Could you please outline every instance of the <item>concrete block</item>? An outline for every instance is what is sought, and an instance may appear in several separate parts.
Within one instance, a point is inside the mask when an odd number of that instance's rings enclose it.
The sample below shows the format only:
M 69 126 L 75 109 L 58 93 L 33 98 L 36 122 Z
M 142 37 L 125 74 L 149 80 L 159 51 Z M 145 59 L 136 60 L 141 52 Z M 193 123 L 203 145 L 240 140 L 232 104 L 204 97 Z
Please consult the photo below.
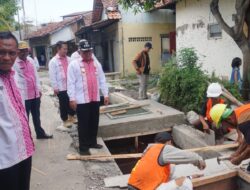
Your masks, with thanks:
M 106 114 L 101 114 L 100 118 L 100 122 L 98 134 L 101 137 L 105 138 L 119 136 L 127 135 L 131 135 L 136 133 L 140 133 L 165 129 L 171 128 L 175 125 L 179 125 L 185 123 L 184 114 L 181 112 L 170 107 L 168 107 L 152 100 L 144 100 L 146 101 L 133 102 L 133 104 L 139 104 L 143 105 L 147 104 L 149 105 L 144 108 L 149 109 L 150 113 L 142 115 L 136 115 L 128 117 L 115 119 L 110 119 Z
M 188 149 L 202 147 L 211 146 L 215 145 L 215 136 L 213 131 L 209 131 L 212 133 L 209 135 L 204 133 L 198 130 L 197 130 L 190 126 L 186 125 L 179 125 L 173 127 L 172 134 L 174 142 L 177 146 L 183 149 Z M 220 154 L 216 152 L 212 151 L 206 151 L 208 152 L 204 152 L 198 153 L 205 159 L 216 157 L 221 155 Z

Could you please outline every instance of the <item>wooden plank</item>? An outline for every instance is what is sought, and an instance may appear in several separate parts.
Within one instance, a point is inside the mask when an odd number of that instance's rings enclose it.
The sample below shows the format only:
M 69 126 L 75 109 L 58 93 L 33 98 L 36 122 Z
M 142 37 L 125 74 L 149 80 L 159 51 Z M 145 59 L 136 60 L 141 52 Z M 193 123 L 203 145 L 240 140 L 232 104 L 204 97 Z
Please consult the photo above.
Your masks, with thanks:
M 115 159 L 122 159 L 135 158 L 139 158 L 144 154 L 140 153 L 136 153 L 134 154 L 125 154 L 107 155 L 108 154 L 101 155 L 97 155 L 83 156 L 76 154 L 68 154 L 67 156 L 67 160 L 96 160 L 103 161 Z M 219 150 L 231 148 L 234 148 L 238 146 L 238 144 L 230 144 L 228 145 L 221 145 L 205 147 L 190 149 L 186 149 L 186 151 L 197 152 L 202 151 Z
M 250 174 L 247 173 L 241 169 L 238 169 L 238 176 L 247 182 L 250 183 Z
M 207 176 L 195 179 L 192 180 L 193 186 L 196 187 L 197 187 L 213 183 L 227 179 L 235 177 L 239 174 L 238 173 L 236 170 L 229 170 L 231 171 L 222 172 L 211 176 Z
M 233 143 L 235 144 L 218 145 L 214 146 L 209 146 L 197 148 L 189 149 L 185 149 L 188 151 L 197 152 L 212 151 L 224 150 L 225 149 L 236 148 L 240 145 L 237 143 Z
M 120 75 L 122 73 L 118 72 L 108 72 L 110 73 L 105 73 L 105 76 L 109 76 Z
M 149 106 L 149 104 L 145 104 L 139 105 L 140 104 L 136 105 L 130 105 L 129 107 L 119 108 L 111 110 L 100 110 L 100 112 L 101 114 L 114 112 L 124 110 L 134 109 L 139 108 L 146 106 Z
M 67 160 L 81 160 L 85 161 L 89 160 L 93 160 L 106 161 L 116 159 L 121 159 L 136 158 L 140 158 L 142 157 L 142 153 L 137 153 L 133 154 L 124 154 L 108 155 L 97 155 L 83 156 L 76 154 L 68 154 L 67 156 Z
M 121 110 L 119 111 L 111 112 L 110 114 L 113 116 L 119 115 L 127 113 L 127 111 L 125 110 Z
M 130 138 L 140 136 L 150 135 L 155 134 L 161 132 L 165 132 L 165 131 L 169 132 L 172 131 L 172 128 L 167 128 L 163 129 L 157 130 L 145 132 L 134 133 L 132 134 L 118 136 L 110 137 L 104 137 L 103 140 L 106 141 L 115 140 L 119 139 Z
M 192 188 L 195 190 L 234 190 L 238 189 L 237 178 L 238 177 L 232 177 L 234 178 L 230 178 L 219 181 L 212 183 L 196 187 Z

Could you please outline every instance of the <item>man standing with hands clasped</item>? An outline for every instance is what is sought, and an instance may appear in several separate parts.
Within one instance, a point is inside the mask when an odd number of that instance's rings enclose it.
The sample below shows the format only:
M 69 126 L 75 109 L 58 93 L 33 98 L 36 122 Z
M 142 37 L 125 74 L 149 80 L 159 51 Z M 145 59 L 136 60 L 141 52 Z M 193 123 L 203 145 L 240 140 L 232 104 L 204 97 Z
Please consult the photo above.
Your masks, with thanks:
M 105 105 L 108 105 L 109 101 L 108 94 L 108 90 L 104 73 L 102 67 L 99 62 L 95 61 L 92 57 L 92 49 L 93 49 L 87 41 L 82 41 L 79 45 L 81 59 L 77 59 L 71 62 L 68 69 L 68 80 L 67 84 L 68 88 L 68 93 L 70 101 L 70 107 L 77 112 L 78 123 L 79 145 L 79 151 L 81 155 L 85 155 L 89 154 L 89 148 L 94 148 L 101 149 L 102 145 L 97 144 L 97 136 L 99 121 L 99 115 L 100 99 L 99 88 L 103 92 Z

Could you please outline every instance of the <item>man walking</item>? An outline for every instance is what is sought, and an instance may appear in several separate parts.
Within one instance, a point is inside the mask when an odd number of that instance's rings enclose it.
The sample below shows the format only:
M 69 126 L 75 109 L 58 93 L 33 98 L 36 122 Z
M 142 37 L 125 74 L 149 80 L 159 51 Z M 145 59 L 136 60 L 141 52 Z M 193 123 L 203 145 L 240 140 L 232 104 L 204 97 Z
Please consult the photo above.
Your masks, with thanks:
M 16 59 L 14 66 L 14 71 L 15 69 L 17 76 L 18 74 L 18 83 L 20 87 L 21 92 L 25 101 L 25 106 L 28 118 L 29 118 L 30 111 L 31 112 L 37 139 L 49 139 L 53 137 L 52 135 L 47 135 L 44 130 L 41 126 L 40 115 L 40 107 L 41 87 L 40 82 L 34 61 L 31 57 L 27 56 L 29 55 L 29 47 L 27 42 L 23 41 L 21 41 L 18 46 L 18 56 Z
M 70 105 L 72 109 L 76 110 L 77 114 L 78 122 L 79 146 L 79 151 L 81 155 L 88 154 L 89 148 L 95 148 L 99 149 L 102 148 L 102 145 L 97 144 L 97 136 L 99 121 L 99 117 L 100 97 L 99 90 L 100 88 L 104 96 L 104 102 L 106 106 L 109 103 L 108 90 L 104 73 L 102 67 L 99 62 L 95 61 L 92 57 L 92 49 L 88 42 L 85 41 L 79 44 L 80 48 L 80 52 L 82 59 L 78 59 L 74 61 L 69 65 L 68 74 L 68 93 L 70 100 Z
M 152 44 L 149 42 L 147 42 L 144 46 L 144 48 L 135 58 L 132 63 L 135 69 L 139 79 L 139 100 L 148 99 L 147 94 L 147 88 L 150 70 L 150 62 L 149 53 L 152 48 Z
M 30 181 L 31 167 L 32 163 L 31 158 L 34 152 L 34 145 L 32 139 L 28 121 L 20 92 L 14 79 L 14 71 L 11 69 L 17 56 L 17 39 L 9 32 L 0 32 L 0 144 L 1 148 L 0 159 L 0 179 L 1 189 L 10 190 L 29 190 L 30 186 Z
M 67 74 L 68 66 L 70 62 L 70 58 L 67 56 L 68 46 L 67 48 L 67 43 L 62 41 L 58 41 L 56 45 L 57 49 L 57 55 L 53 57 L 49 63 L 49 74 L 52 86 L 54 90 L 54 94 L 58 96 L 59 100 L 60 112 L 60 116 L 63 122 L 63 126 L 67 128 L 72 126 L 72 124 L 77 122 L 75 118 L 74 119 L 75 111 L 70 108 L 69 103 L 69 98 L 67 92 Z

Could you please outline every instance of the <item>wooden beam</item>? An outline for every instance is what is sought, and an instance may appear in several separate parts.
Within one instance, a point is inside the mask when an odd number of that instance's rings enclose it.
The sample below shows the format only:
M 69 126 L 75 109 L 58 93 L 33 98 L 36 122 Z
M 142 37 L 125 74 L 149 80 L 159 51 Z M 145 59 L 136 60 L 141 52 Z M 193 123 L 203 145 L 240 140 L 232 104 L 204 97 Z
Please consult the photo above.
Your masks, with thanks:
M 166 129 L 161 129 L 152 131 L 144 132 L 135 133 L 131 134 L 118 136 L 110 137 L 104 137 L 103 140 L 106 141 L 121 139 L 128 138 L 136 137 L 141 136 L 156 134 L 156 133 L 163 132 L 167 131 L 168 132 L 172 131 L 172 128 L 164 128 Z
M 190 149 L 186 149 L 187 151 L 198 152 L 213 151 L 223 150 L 225 149 L 236 148 L 240 145 L 237 143 L 233 143 L 235 144 L 218 145 L 214 146 L 209 146 L 196 148 Z
M 248 174 L 244 171 L 242 169 L 238 169 L 238 176 L 247 182 L 250 183 L 250 174 Z
M 125 110 L 133 109 L 140 108 L 145 106 L 149 106 L 149 104 L 145 104 L 139 105 L 140 104 L 136 105 L 130 105 L 129 107 L 119 108 L 111 110 L 100 110 L 100 112 L 101 114 L 115 112 Z
M 100 155 L 96 154 L 98 155 L 83 156 L 76 154 L 68 154 L 67 156 L 67 160 L 94 160 L 105 161 L 115 159 L 120 159 L 137 158 L 141 158 L 143 154 L 141 153 L 137 153 L 133 154 L 125 154 L 107 155 L 109 154 Z M 194 152 L 198 152 L 203 151 L 201 152 L 213 150 L 219 150 L 231 148 L 234 148 L 238 146 L 238 144 L 230 144 L 228 145 L 221 145 L 205 147 L 190 149 L 186 149 L 186 151 Z
M 231 171 L 222 172 L 211 176 L 207 176 L 195 179 L 192 180 L 193 186 L 196 187 L 202 186 L 207 184 L 214 183 L 218 181 L 220 181 L 230 178 L 236 177 L 238 174 L 239 173 L 235 170 L 229 170 Z

